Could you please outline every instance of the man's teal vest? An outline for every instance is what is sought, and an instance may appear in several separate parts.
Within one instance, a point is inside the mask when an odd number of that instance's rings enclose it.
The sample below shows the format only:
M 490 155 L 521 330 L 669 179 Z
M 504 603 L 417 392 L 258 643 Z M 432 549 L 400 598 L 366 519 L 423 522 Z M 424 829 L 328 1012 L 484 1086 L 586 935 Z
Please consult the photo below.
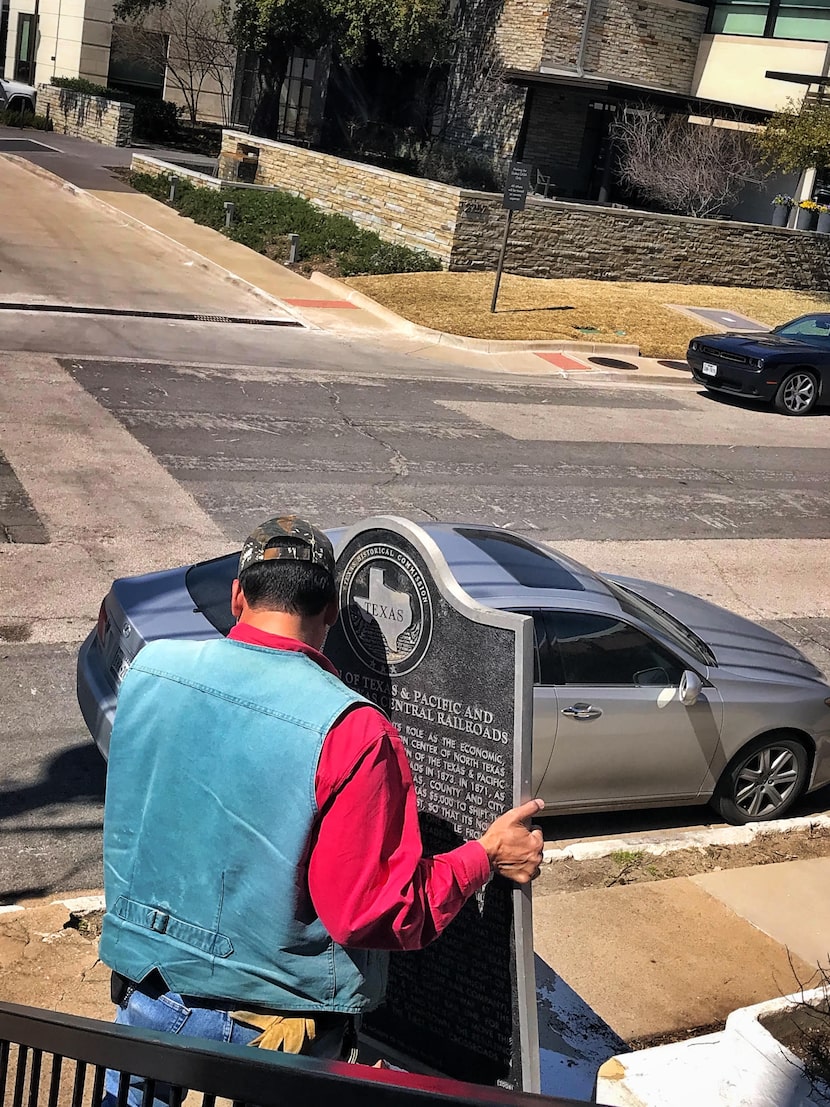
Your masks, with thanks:
M 101 960 L 136 983 L 156 968 L 174 993 L 222 999 L 278 1010 L 357 1012 L 371 1009 L 383 997 L 386 975 L 386 954 L 342 948 L 333 942 L 314 911 L 306 880 L 311 833 L 316 816 L 315 776 L 324 738 L 335 721 L 362 699 L 304 654 L 257 647 L 224 639 L 201 643 L 163 641 L 147 645 L 132 664 L 120 692 L 108 763 L 104 834 L 106 912 L 100 946 Z

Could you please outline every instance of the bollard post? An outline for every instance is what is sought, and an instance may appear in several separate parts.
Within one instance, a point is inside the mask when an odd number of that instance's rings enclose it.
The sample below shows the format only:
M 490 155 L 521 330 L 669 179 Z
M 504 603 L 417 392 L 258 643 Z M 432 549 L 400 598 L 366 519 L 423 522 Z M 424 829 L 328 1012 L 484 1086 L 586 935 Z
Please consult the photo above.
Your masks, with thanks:
M 233 222 L 235 210 L 235 206 L 234 202 L 227 201 L 229 202 L 224 202 L 225 220 L 225 227 L 229 228 Z
M 170 203 L 174 202 L 176 197 L 176 191 L 178 182 L 178 178 L 174 175 L 169 178 L 170 187 L 169 196 L 168 198 Z
M 290 247 L 288 260 L 288 264 L 293 264 L 296 262 L 299 239 L 299 235 L 295 233 L 289 233 L 288 238 Z

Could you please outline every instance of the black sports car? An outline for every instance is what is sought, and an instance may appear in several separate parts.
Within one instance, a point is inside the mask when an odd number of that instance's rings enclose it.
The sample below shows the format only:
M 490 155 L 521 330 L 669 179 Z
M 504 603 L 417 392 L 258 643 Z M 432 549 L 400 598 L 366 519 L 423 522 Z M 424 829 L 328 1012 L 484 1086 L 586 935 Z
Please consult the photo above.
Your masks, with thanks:
M 830 313 L 803 315 L 768 332 L 706 335 L 692 339 L 686 357 L 695 379 L 711 390 L 723 391 L 753 399 L 772 402 L 777 410 L 786 415 L 806 415 L 817 405 L 830 403 Z

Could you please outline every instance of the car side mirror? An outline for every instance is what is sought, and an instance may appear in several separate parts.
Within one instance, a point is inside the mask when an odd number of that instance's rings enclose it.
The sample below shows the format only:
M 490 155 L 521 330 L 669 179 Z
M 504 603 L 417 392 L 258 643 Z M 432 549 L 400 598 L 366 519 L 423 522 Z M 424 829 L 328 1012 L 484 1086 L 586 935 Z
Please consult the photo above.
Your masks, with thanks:
M 690 670 L 685 670 L 682 675 L 680 682 L 678 695 L 681 703 L 686 706 L 691 706 L 696 703 L 703 689 L 703 683 L 700 677 L 694 672 Z

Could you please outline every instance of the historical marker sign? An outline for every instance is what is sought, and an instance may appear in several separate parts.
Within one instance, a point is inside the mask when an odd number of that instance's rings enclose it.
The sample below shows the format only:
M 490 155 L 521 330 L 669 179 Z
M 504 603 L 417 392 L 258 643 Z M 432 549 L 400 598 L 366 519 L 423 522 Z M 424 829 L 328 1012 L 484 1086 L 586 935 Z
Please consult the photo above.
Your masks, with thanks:
M 530 191 L 532 166 L 525 162 L 514 161 L 510 163 L 503 195 L 502 207 L 512 211 L 525 210 L 528 191 Z
M 507 210 L 504 232 L 498 259 L 496 275 L 490 309 L 491 313 L 495 313 L 508 242 L 513 212 L 524 210 L 531 185 L 532 166 L 526 162 L 512 161 L 509 166 L 502 202 L 502 207 Z
M 402 519 L 381 516 L 351 528 L 340 541 L 338 561 L 341 616 L 325 648 L 345 682 L 378 704 L 396 723 L 407 748 L 415 780 L 426 852 L 433 855 L 480 836 L 493 819 L 530 796 L 530 730 L 532 715 L 532 629 L 529 617 L 484 608 L 462 591 L 434 540 L 421 527 Z M 424 951 L 392 955 L 386 1003 L 363 1022 L 368 1034 L 421 1063 L 459 1079 L 538 1091 L 539 1072 L 530 893 L 497 877 L 468 903 L 442 936 Z

